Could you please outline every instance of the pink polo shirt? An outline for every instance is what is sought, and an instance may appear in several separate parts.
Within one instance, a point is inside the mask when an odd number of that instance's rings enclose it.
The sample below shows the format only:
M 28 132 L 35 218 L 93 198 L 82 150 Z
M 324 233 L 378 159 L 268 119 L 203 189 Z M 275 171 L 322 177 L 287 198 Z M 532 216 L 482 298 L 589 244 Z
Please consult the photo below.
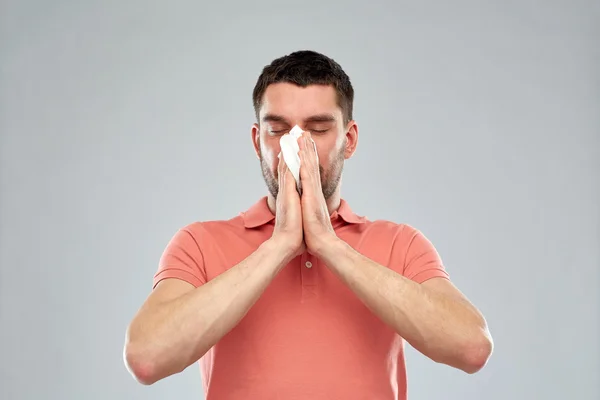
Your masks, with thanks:
M 369 310 L 348 287 L 339 280 L 320 259 L 306 253 L 297 257 L 284 267 L 239 324 L 221 339 L 199 362 L 207 400 L 269 400 L 273 399 L 296 400 L 360 400 L 405 400 L 407 391 L 403 339 Z M 164 278 L 182 279 L 198 287 L 239 263 L 256 250 L 261 243 L 271 237 L 274 226 L 274 218 L 264 197 L 248 210 L 229 220 L 198 222 L 190 224 L 177 232 L 165 250 L 154 278 L 154 285 Z M 410 226 L 382 220 L 372 221 L 354 214 L 346 201 L 342 200 L 338 211 L 333 213 L 331 219 L 336 234 L 360 253 L 407 278 L 420 283 L 435 277 L 449 278 L 433 245 L 418 231 Z

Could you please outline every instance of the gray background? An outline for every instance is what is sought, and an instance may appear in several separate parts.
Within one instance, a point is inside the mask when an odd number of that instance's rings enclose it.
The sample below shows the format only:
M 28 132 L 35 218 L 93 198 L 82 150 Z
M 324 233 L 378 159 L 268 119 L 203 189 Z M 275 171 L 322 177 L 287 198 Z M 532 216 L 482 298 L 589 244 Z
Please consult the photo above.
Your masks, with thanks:
M 410 348 L 407 355 L 410 399 L 599 399 L 600 167 L 600 7 L 597 1 L 406 2 L 293 2 L 289 4 L 261 1 L 230 3 L 118 1 L 2 1 L 0 13 L 0 349 L 0 399 L 201 399 L 202 388 L 197 366 L 148 388 L 137 384 L 127 373 L 121 357 L 126 326 L 150 290 L 159 255 L 176 229 L 195 220 L 230 218 L 267 193 L 250 140 L 252 88 L 263 66 L 279 56 L 304 47 L 324 52 L 343 64 L 356 89 L 355 115 L 361 131 L 358 152 L 346 165 L 343 194 L 358 214 L 412 224 L 423 231 L 438 248 L 455 282 L 488 317 L 496 348 L 487 368 L 473 376 L 433 363 Z

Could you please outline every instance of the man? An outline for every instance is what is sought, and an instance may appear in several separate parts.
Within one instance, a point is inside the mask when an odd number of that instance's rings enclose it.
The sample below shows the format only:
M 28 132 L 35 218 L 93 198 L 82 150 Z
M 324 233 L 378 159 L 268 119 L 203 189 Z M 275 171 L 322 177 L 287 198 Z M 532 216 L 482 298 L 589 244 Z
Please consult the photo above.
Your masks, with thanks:
M 335 61 L 314 51 L 299 51 L 277 59 L 263 69 L 252 95 L 257 119 L 251 130 L 252 139 L 269 194 L 231 220 L 192 223 L 177 232 L 162 256 L 151 293 L 129 326 L 125 349 L 126 364 L 139 383 L 150 384 L 181 371 L 199 360 L 207 399 L 220 399 L 405 399 L 407 390 L 403 348 L 404 340 L 431 359 L 473 374 L 484 366 L 492 351 L 492 341 L 483 316 L 453 285 L 434 247 L 419 231 L 407 225 L 383 221 L 370 221 L 353 213 L 348 203 L 339 196 L 343 163 L 354 154 L 358 140 L 358 124 L 352 119 L 353 89 L 348 77 Z M 301 192 L 297 191 L 295 180 L 280 155 L 279 139 L 297 124 L 305 131 L 299 141 Z

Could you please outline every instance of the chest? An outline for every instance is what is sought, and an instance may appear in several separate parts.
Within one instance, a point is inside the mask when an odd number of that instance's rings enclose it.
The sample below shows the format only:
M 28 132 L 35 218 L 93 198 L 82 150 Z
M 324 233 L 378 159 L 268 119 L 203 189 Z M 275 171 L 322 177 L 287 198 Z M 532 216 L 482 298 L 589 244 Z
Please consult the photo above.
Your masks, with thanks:
M 317 257 L 306 252 L 291 260 L 270 283 L 238 325 L 232 334 L 244 334 L 252 336 L 256 332 L 275 341 L 279 338 L 301 337 L 323 342 L 329 333 L 334 341 L 342 331 L 352 341 L 375 345 L 384 335 L 392 340 L 393 332 L 374 315 L 356 295 L 356 294 Z M 257 232 L 257 234 L 234 235 L 228 240 L 215 241 L 210 247 L 202 250 L 210 253 L 211 265 L 207 265 L 207 276 L 210 280 L 241 262 L 253 252 L 270 236 L 269 232 Z M 342 229 L 335 233 L 357 251 L 374 261 L 387 266 L 392 239 L 391 235 L 375 234 Z

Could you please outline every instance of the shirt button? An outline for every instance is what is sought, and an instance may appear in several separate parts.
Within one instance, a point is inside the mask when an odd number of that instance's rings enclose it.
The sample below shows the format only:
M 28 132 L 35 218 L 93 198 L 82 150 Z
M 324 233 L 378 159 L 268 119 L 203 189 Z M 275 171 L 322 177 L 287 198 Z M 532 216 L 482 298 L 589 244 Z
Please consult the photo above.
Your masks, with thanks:
M 310 268 L 312 267 L 312 263 L 309 261 L 308 260 L 305 264 L 306 268 Z

